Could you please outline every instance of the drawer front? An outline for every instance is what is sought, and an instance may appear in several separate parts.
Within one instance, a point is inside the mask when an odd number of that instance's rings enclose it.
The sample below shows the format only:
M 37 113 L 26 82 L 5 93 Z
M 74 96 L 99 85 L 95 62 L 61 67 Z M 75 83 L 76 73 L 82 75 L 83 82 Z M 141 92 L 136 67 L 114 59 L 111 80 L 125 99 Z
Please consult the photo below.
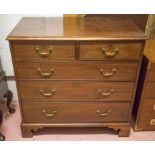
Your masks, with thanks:
M 149 71 L 148 81 L 155 81 L 155 63 L 154 63 L 150 65 L 152 66 L 151 67 Z
M 134 85 L 134 83 L 128 82 L 109 82 L 111 83 L 103 82 L 82 82 L 76 81 L 72 82 L 50 81 L 20 81 L 19 83 L 21 94 L 22 100 L 25 101 L 131 101 Z
M 65 63 L 16 63 L 17 73 L 17 78 L 22 79 L 72 79 L 87 79 L 94 80 L 113 81 L 135 81 L 136 77 L 137 67 L 138 69 L 138 63 L 104 63 L 98 62 L 94 63 L 92 62 L 88 62 L 74 63 L 76 62 L 71 63 L 67 62 L 68 63 L 63 62 Z
M 86 102 L 80 103 L 82 102 L 74 103 L 63 103 L 59 102 L 55 103 L 43 103 L 39 102 L 31 103 L 33 102 L 27 103 L 24 102 L 22 105 L 23 109 L 24 118 L 24 122 L 46 123 L 54 122 L 57 123 L 70 123 L 95 122 L 124 122 L 129 120 L 130 104 L 131 103 L 118 103 L 120 102 L 108 103 Z
M 155 98 L 155 82 L 148 82 L 146 86 L 145 97 L 146 98 Z
M 80 60 L 138 60 L 140 56 L 141 50 L 141 46 L 143 46 L 139 43 L 122 43 L 118 44 L 110 43 L 109 44 L 103 43 L 98 44 L 96 43 L 84 44 L 86 43 L 81 43 L 80 46 Z
M 138 128 L 140 128 L 144 130 L 155 130 L 155 115 L 140 115 L 140 117 L 138 123 Z
M 141 113 L 144 114 L 150 114 L 155 115 L 155 99 L 144 99 L 142 104 Z
M 15 61 L 43 61 L 60 60 L 75 60 L 75 44 L 73 43 L 68 42 L 66 43 L 58 43 L 60 44 L 52 43 L 38 43 L 34 42 L 36 43 L 22 43 L 24 44 L 18 43 L 14 43 L 13 45 L 13 49 L 15 57 Z

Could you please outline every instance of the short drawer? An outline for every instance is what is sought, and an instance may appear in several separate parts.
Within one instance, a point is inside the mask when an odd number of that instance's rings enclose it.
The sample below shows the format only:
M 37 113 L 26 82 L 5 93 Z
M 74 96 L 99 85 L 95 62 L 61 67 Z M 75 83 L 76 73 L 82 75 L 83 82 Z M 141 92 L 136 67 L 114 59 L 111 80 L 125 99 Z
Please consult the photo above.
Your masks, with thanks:
M 155 99 L 144 99 L 142 103 L 141 113 L 144 114 L 150 114 L 155 115 Z
M 138 128 L 142 129 L 143 130 L 155 130 L 155 115 L 147 115 L 144 114 L 140 115 L 140 117 L 138 123 Z
M 70 123 L 93 122 L 122 122 L 129 121 L 130 103 L 120 103 L 118 102 L 106 103 L 90 102 L 92 103 L 86 102 L 69 103 L 59 102 L 55 103 L 49 102 L 51 103 L 39 102 L 34 102 L 27 103 L 25 102 L 22 104 L 24 117 L 24 122 L 46 123 L 54 122 L 57 123 Z
M 145 97 L 146 98 L 154 98 L 155 100 L 155 82 L 149 82 L 146 84 Z
M 21 81 L 20 80 L 19 85 L 21 96 L 23 101 L 131 101 L 133 92 L 134 84 L 135 83 L 129 82 L 89 82 L 75 81 L 71 82 L 53 81 Z
M 16 63 L 17 74 L 17 78 L 20 79 L 82 79 L 93 80 L 114 81 L 135 81 L 136 77 L 137 67 L 138 69 L 138 63 L 124 63 L 126 62 L 120 63 L 115 63 L 103 62 L 105 63 L 99 62 L 77 62 L 51 63 L 45 63 L 41 62 L 43 63 Z
M 74 42 L 62 42 L 57 43 L 47 42 L 43 43 L 45 42 L 22 42 L 24 43 L 19 42 L 15 42 L 13 45 L 13 50 L 15 58 L 15 61 L 43 61 L 60 60 L 75 60 L 75 46 Z
M 95 43 L 93 42 L 88 44 L 86 43 L 81 43 L 80 46 L 80 60 L 138 60 L 140 56 L 141 50 L 142 45 L 139 43 Z

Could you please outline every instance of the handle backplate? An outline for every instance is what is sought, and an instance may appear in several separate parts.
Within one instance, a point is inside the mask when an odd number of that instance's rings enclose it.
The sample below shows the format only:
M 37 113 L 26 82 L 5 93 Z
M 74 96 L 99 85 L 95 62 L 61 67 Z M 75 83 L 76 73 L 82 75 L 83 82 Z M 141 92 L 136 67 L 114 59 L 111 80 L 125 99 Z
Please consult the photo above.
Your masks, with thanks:
M 96 111 L 99 116 L 107 116 L 111 114 L 111 110 L 109 109 L 107 110 L 98 110 Z M 103 111 L 105 112 L 102 112 Z
M 50 110 L 42 109 L 42 111 L 45 117 L 50 118 L 52 118 L 54 115 L 55 117 L 55 115 L 57 112 L 57 110 L 51 110 L 53 109 Z
M 48 49 L 48 51 L 41 51 L 39 47 L 37 46 L 35 47 L 36 53 L 38 53 L 39 56 L 44 57 L 49 57 L 52 52 L 53 49 L 51 45 Z
M 104 71 L 103 67 L 102 69 L 101 67 L 100 72 L 103 76 L 104 77 L 111 77 L 115 74 L 117 70 L 114 68 L 110 71 L 108 72 L 109 71 Z
M 104 48 L 101 49 L 103 50 L 101 50 L 104 55 L 105 55 L 105 57 L 109 58 L 113 58 L 115 56 L 119 53 L 119 49 L 116 48 L 112 51 L 108 51 Z
M 49 91 L 43 90 L 45 89 L 40 89 L 40 92 L 43 96 L 48 97 L 52 96 L 57 92 L 55 91 L 57 90 L 53 89 Z
M 41 76 L 46 77 L 47 77 L 51 76 L 54 72 L 54 68 L 52 67 L 50 68 L 48 72 L 44 72 L 39 66 L 38 68 L 38 72 Z
M 104 97 L 109 96 L 114 92 L 114 89 L 111 89 L 107 91 L 103 91 L 102 89 L 98 89 L 98 93 L 99 95 Z

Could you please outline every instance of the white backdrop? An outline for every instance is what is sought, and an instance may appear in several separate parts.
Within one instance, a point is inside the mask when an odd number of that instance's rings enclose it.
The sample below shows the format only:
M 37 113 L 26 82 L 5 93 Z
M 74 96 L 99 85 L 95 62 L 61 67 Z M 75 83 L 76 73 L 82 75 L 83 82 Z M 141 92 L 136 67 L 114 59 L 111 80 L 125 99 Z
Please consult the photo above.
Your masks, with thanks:
M 14 74 L 12 63 L 10 52 L 8 41 L 6 41 L 6 38 L 7 36 L 19 21 L 22 17 L 40 17 L 38 16 L 44 17 L 49 16 L 63 16 L 63 14 L 12 14 L 4 15 L 6 14 L 1 14 L 0 17 L 0 56 L 3 69 L 5 72 L 7 76 L 13 76 Z M 14 95 L 14 99 L 17 99 L 17 95 L 15 82 L 13 81 L 8 81 L 8 83 L 9 89 L 13 91 Z

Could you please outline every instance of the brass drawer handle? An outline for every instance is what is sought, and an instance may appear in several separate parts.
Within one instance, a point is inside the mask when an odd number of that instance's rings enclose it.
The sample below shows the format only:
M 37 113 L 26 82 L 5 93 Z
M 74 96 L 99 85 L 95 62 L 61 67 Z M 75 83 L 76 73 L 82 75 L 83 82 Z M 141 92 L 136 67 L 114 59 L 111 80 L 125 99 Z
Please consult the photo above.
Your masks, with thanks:
M 47 110 L 43 109 L 42 112 L 44 113 L 45 117 L 52 117 L 58 112 L 55 110 L 51 110 L 49 113 Z
M 150 121 L 150 125 L 153 125 L 151 126 L 155 125 L 155 119 L 151 119 Z
M 56 92 L 57 91 L 53 89 L 49 92 L 47 92 L 43 89 L 40 89 L 40 91 L 43 96 L 48 97 L 53 96 Z
M 50 68 L 49 72 L 43 72 L 43 70 L 39 67 L 38 66 L 38 71 L 40 75 L 44 77 L 48 77 L 51 76 L 52 73 L 54 73 L 54 68 Z
M 101 112 L 101 110 L 98 110 L 96 111 L 99 116 L 107 116 L 111 114 L 111 110 L 110 109 L 105 112 Z
M 110 52 L 106 51 L 106 49 L 104 48 L 102 48 L 102 51 L 104 55 L 108 58 L 112 58 L 119 53 L 119 50 L 116 48 L 115 50 Z
M 49 57 L 50 55 L 51 52 L 52 54 L 52 46 L 49 47 L 47 52 L 41 52 L 38 46 L 36 46 L 35 51 L 36 49 L 36 53 L 37 53 L 42 57 Z
M 114 89 L 110 89 L 109 91 L 104 91 L 100 89 L 98 90 L 98 94 L 104 97 L 109 96 L 114 92 Z
M 115 68 L 111 70 L 113 71 L 110 72 L 104 71 L 103 67 L 102 69 L 101 67 L 100 72 L 104 77 L 110 77 L 114 75 L 115 74 L 117 70 Z

